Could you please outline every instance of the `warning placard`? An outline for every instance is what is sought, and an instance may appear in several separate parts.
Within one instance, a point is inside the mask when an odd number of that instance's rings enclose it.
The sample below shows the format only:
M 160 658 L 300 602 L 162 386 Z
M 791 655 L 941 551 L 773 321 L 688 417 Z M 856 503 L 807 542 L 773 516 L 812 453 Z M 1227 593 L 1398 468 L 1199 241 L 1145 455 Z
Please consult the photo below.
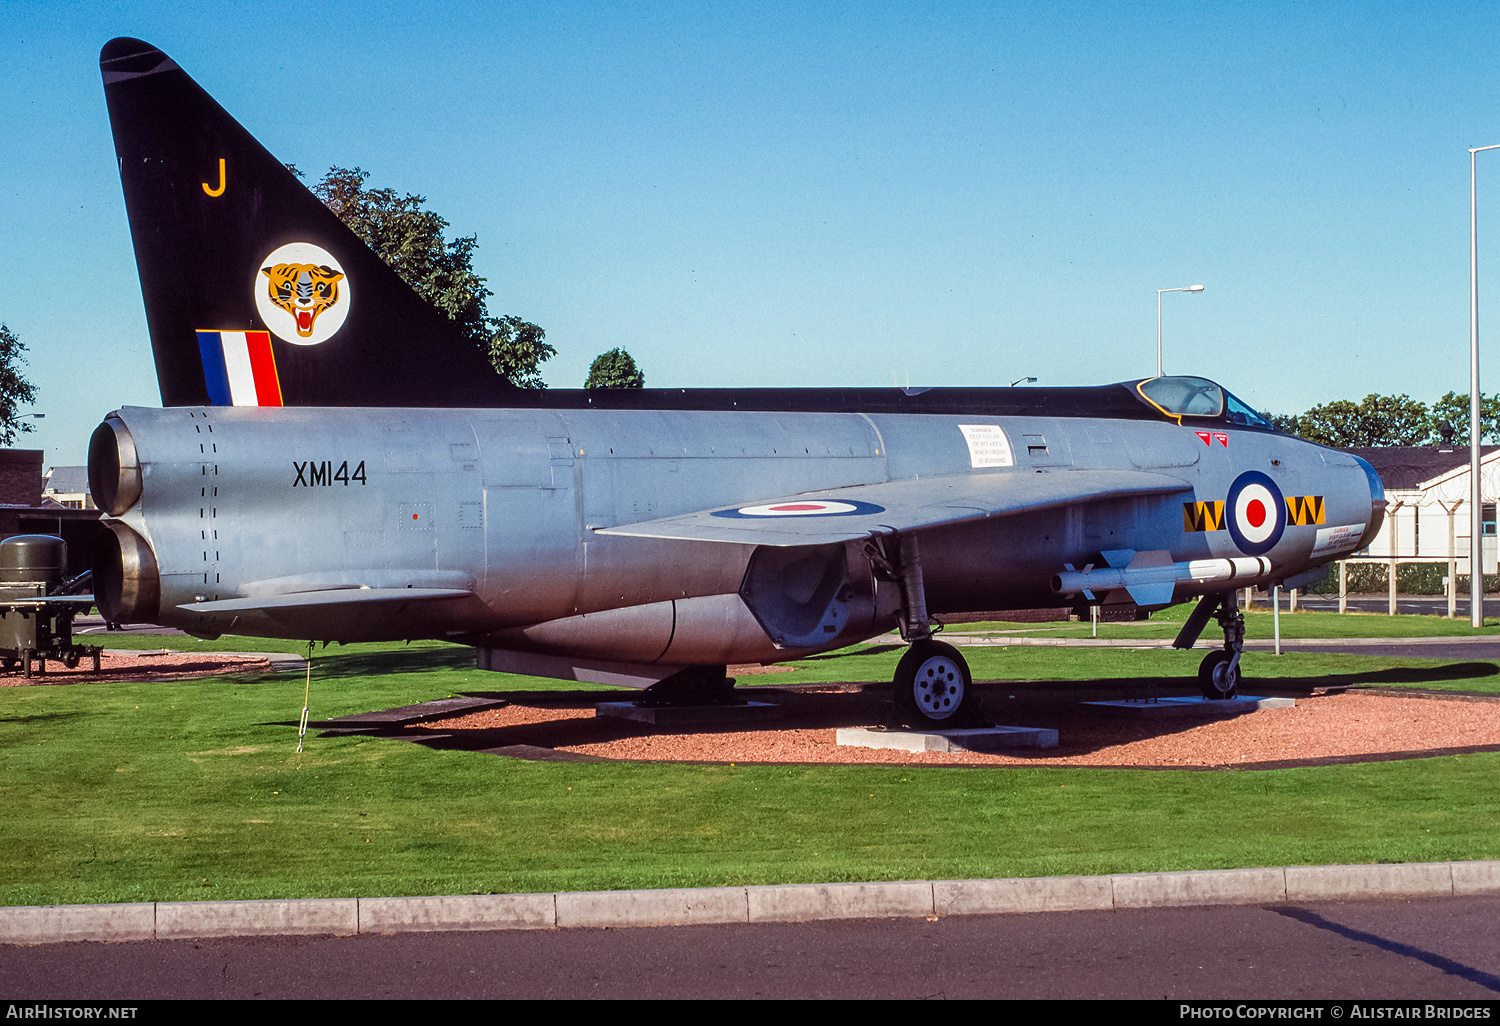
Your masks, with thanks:
M 999 425 L 958 425 L 967 442 L 972 468 L 1013 466 L 1014 462 L 1011 447 L 1003 430 Z
M 1359 524 L 1322 528 L 1317 531 L 1314 546 L 1309 557 L 1316 557 L 1351 550 L 1357 546 L 1367 525 Z

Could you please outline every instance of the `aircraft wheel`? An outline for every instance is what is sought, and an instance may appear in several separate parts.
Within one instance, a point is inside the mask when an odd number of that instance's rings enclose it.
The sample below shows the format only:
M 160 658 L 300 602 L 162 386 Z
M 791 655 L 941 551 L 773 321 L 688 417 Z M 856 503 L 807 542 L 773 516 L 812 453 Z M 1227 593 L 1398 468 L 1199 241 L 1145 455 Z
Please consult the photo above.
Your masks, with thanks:
M 916 724 L 952 726 L 961 721 L 972 706 L 972 681 L 968 666 L 957 650 L 949 645 L 931 640 L 913 643 L 898 665 L 894 680 L 895 700 L 898 708 Z
M 1223 650 L 1218 650 L 1209 653 L 1200 664 L 1199 679 L 1203 697 L 1212 700 L 1228 700 L 1236 697 L 1239 680 L 1239 669 L 1237 664 L 1231 673 L 1230 666 L 1231 654 Z
M 80 661 L 78 653 L 69 651 L 62 658 L 65 667 L 71 670 L 77 667 Z

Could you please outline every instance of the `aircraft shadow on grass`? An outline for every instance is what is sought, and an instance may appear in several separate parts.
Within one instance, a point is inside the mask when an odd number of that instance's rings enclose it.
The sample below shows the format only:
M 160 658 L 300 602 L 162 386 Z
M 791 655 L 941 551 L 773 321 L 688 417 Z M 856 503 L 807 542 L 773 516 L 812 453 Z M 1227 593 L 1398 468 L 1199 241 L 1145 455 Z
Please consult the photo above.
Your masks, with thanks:
M 473 651 L 467 648 L 444 647 L 440 648 L 419 648 L 396 651 L 346 652 L 314 650 L 312 673 L 315 684 L 318 679 L 344 679 L 362 676 L 382 677 L 397 674 L 434 672 L 440 670 L 475 670 Z
M 474 751 L 521 746 L 537 749 L 559 749 L 656 734 L 732 734 L 747 730 L 773 732 L 871 725 L 883 721 L 889 706 L 889 685 L 862 683 L 857 691 L 810 691 L 769 682 L 742 689 L 743 697 L 783 705 L 785 717 L 768 723 L 689 726 L 677 730 L 618 719 L 565 714 L 590 710 L 599 702 L 632 700 L 639 693 L 626 690 L 463 690 L 464 697 L 502 699 L 514 705 L 559 711 L 560 718 L 531 723 L 457 730 L 418 724 L 369 729 L 370 735 L 408 739 L 432 748 Z M 1147 703 L 1153 698 L 1197 693 L 1196 678 L 1185 675 L 1148 681 L 1123 677 L 1074 680 L 979 682 L 983 722 L 1057 728 L 1063 735 L 1059 749 L 1010 749 L 1004 754 L 1040 762 L 1059 755 L 1082 755 L 1131 742 L 1171 736 L 1200 726 L 1200 719 L 1110 719 L 1082 702 L 1130 698 Z M 1311 695 L 1318 690 L 1366 686 L 1418 686 L 1484 680 L 1500 674 L 1500 666 L 1490 662 L 1468 661 L 1425 667 L 1400 667 L 1352 673 L 1246 680 L 1242 687 L 1245 694 Z M 330 678 L 468 668 L 467 653 L 440 649 L 417 649 L 396 653 L 343 653 L 315 659 L 314 676 Z
M 1299 684 L 1316 687 L 1409 684 L 1414 685 L 1482 679 L 1500 674 L 1500 666 L 1492 662 L 1470 661 L 1428 667 L 1397 667 L 1358 673 L 1334 674 L 1303 678 L 1276 678 L 1276 682 L 1284 686 Z

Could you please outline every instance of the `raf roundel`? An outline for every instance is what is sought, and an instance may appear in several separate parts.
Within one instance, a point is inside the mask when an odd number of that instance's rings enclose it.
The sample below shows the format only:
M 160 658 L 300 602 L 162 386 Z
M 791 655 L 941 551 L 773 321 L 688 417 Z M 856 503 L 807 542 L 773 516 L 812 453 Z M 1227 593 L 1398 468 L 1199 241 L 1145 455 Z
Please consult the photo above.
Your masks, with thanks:
M 1272 549 L 1281 538 L 1286 522 L 1286 504 L 1282 493 L 1269 476 L 1256 471 L 1248 471 L 1238 476 L 1230 488 L 1226 503 L 1226 521 L 1231 538 L 1240 551 L 1251 556 L 1261 555 Z
M 715 512 L 714 516 L 733 518 L 802 517 L 852 516 L 884 512 L 884 507 L 866 502 L 800 499 L 774 503 L 754 505 Z
M 324 342 L 339 330 L 347 318 L 352 302 L 351 284 L 340 263 L 325 249 L 310 243 L 297 242 L 284 245 L 271 252 L 255 267 L 253 288 L 258 313 L 269 330 L 279 338 L 294 345 L 309 346 Z

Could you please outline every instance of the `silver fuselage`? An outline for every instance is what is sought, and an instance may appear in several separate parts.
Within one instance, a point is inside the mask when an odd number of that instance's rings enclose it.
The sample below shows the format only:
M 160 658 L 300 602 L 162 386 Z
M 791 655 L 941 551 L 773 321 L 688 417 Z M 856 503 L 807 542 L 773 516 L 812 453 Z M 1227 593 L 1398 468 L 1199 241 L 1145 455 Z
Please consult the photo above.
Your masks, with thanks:
M 1317 496 L 1319 523 L 1289 523 L 1265 558 L 1271 571 L 1236 585 L 1285 579 L 1328 559 L 1318 532 L 1341 526 L 1362 537 L 1379 500 L 1355 458 L 1284 435 L 1230 427 L 1206 443 L 1192 430 L 1167 421 L 890 414 L 552 410 L 194 408 L 120 410 L 138 454 L 142 499 L 119 518 L 149 543 L 160 577 L 159 623 L 202 634 L 233 633 L 346 641 L 422 637 L 451 638 L 489 649 L 560 653 L 635 663 L 748 662 L 843 646 L 891 629 L 897 601 L 893 588 L 874 575 L 859 543 L 846 543 L 849 613 L 830 637 L 778 645 L 746 609 L 739 593 L 756 546 L 598 534 L 598 530 L 814 490 L 980 474 L 1035 475 L 1104 468 L 1148 470 L 1181 479 L 1187 493 L 1070 504 L 939 527 L 920 532 L 927 604 L 932 614 L 1066 606 L 1053 584 L 1061 569 L 1093 565 L 1109 550 L 1161 551 L 1177 562 L 1244 556 L 1226 529 L 1191 529 L 1185 503 L 1223 501 L 1232 482 L 1247 469 L 1263 471 L 1290 497 Z M 475 600 L 316 616 L 193 612 L 184 605 L 350 588 L 461 589 Z M 998 424 L 1015 453 L 1013 466 L 977 469 L 958 424 Z M 1189 580 L 1176 584 L 1174 601 L 1212 589 Z

